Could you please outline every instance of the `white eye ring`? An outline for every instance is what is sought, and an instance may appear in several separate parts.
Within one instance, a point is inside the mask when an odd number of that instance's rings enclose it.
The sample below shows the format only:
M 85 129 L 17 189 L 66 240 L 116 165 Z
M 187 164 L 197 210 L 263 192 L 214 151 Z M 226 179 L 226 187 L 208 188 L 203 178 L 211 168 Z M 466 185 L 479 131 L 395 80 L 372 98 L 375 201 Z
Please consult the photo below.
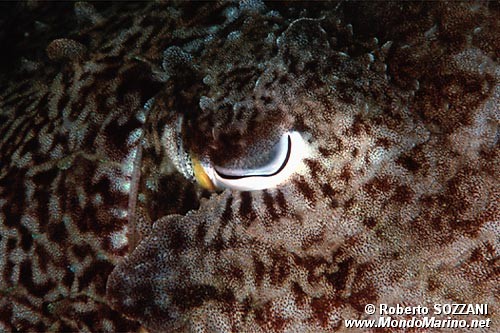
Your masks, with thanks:
M 245 191 L 260 190 L 275 187 L 286 180 L 296 171 L 302 160 L 307 154 L 307 145 L 300 132 L 287 132 L 281 138 L 277 146 L 277 153 L 270 163 L 264 166 L 253 169 L 232 169 L 213 166 L 207 163 L 199 162 L 204 172 L 211 182 L 213 187 L 222 189 L 227 188 Z M 197 179 L 201 178 L 197 176 Z

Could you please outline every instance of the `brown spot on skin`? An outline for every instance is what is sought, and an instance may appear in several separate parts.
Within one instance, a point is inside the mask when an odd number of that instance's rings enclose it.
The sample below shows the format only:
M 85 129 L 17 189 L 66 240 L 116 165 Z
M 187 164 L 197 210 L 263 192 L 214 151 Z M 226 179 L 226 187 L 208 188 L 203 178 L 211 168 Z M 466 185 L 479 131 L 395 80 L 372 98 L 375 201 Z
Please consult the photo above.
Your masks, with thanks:
M 354 292 L 350 296 L 348 300 L 351 305 L 359 312 L 363 311 L 367 303 L 368 304 L 376 304 L 378 297 L 375 287 L 370 285 Z
M 311 301 L 311 307 L 313 311 L 321 326 L 325 328 L 329 326 L 329 313 L 334 309 L 337 304 L 331 300 L 324 298 L 313 298 Z
M 63 278 L 63 283 L 67 288 L 71 288 L 71 287 L 73 284 L 75 279 L 75 275 L 72 271 L 68 269 L 65 273 L 64 277 Z
M 54 60 L 61 60 L 65 59 L 76 60 L 81 60 L 84 56 L 86 52 L 86 47 L 82 44 L 74 40 L 63 38 L 52 41 L 47 47 L 46 52 L 49 59 Z
M 333 152 L 330 150 L 326 148 L 322 147 L 318 148 L 318 149 L 321 155 L 327 158 L 331 156 Z
M 348 258 L 348 259 L 342 262 L 338 263 L 336 271 L 326 276 L 330 283 L 334 286 L 337 291 L 343 291 L 346 289 L 347 285 L 346 285 L 350 270 L 352 269 L 354 263 L 352 258 Z
M 336 194 L 337 196 L 338 192 L 332 188 L 329 184 L 323 184 L 321 188 L 321 190 L 323 194 L 324 195 L 330 199 L 332 208 L 335 208 L 339 206 L 339 203 L 337 199 L 336 198 Z
M 480 248 L 477 248 L 473 250 L 470 257 L 471 261 L 480 261 L 484 260 L 484 258 L 483 256 Z
M 299 307 L 303 307 L 306 303 L 306 294 L 298 283 L 294 282 L 292 285 L 292 290 L 296 300 L 297 300 L 297 306 Z
M 314 245 L 320 243 L 326 238 L 326 236 L 324 232 L 319 232 L 321 233 L 311 235 L 307 235 L 304 239 L 301 246 L 303 250 L 307 250 L 308 249 Z
M 391 140 L 390 140 L 386 138 L 380 138 L 376 140 L 376 145 L 381 147 L 385 149 L 386 149 L 390 148 L 392 144 Z
M 268 304 L 265 305 L 260 307 L 255 310 L 254 309 L 255 315 L 255 319 L 260 326 L 266 326 L 270 319 L 269 316 L 270 311 L 271 313 L 270 306 L 271 305 L 266 305 Z
M 244 272 L 241 268 L 233 266 L 226 272 L 220 272 L 225 274 L 231 278 L 237 281 L 243 279 L 245 274 Z
M 359 115 L 357 115 L 353 121 L 353 125 L 350 129 L 352 133 L 352 135 L 357 136 L 359 136 L 363 134 L 369 134 L 370 130 L 370 129 L 369 125 L 367 125 L 364 119 Z
M 82 244 L 82 245 L 77 244 L 72 247 L 72 251 L 76 258 L 78 258 L 81 262 L 85 257 L 89 256 L 93 257 L 95 254 L 90 245 L 86 244 Z
M 18 226 L 18 231 L 21 236 L 21 248 L 25 251 L 29 251 L 31 248 L 33 244 L 33 241 L 31 233 L 29 232 L 27 228 L 21 225 Z
M 373 196 L 374 196 L 381 193 L 388 193 L 393 187 L 393 185 L 389 179 L 384 177 L 380 177 L 382 178 L 376 178 L 365 184 L 364 189 L 367 193 Z
M 255 280 L 256 285 L 261 285 L 266 272 L 266 268 L 264 263 L 259 259 L 255 257 L 254 258 L 254 266 L 256 281 Z
M 65 225 L 62 223 L 50 223 L 48 226 L 48 236 L 50 240 L 59 243 L 64 242 L 68 236 L 68 234 Z
M 403 204 L 407 204 L 411 202 L 413 198 L 414 194 L 414 193 L 411 189 L 411 188 L 405 185 L 401 185 L 397 186 L 394 193 L 393 198 L 396 202 Z
M 6 285 L 12 285 L 13 281 L 12 282 L 11 278 L 15 265 L 15 263 L 9 260 L 7 260 L 3 272 L 3 280 L 5 281 Z
M 351 209 L 352 207 L 355 203 L 356 202 L 352 199 L 348 199 L 350 200 L 347 200 L 344 204 L 345 209 Z
M 402 156 L 396 161 L 400 164 L 406 169 L 412 172 L 417 172 L 420 168 L 420 164 L 410 156 Z
M 284 256 L 278 253 L 274 253 L 276 254 L 272 254 L 273 264 L 269 273 L 272 284 L 278 286 L 282 285 L 287 279 L 290 273 L 291 269 L 286 256 Z
M 106 287 L 106 281 L 107 277 L 113 268 L 113 265 L 108 262 L 100 260 L 95 260 L 93 264 L 86 269 L 78 278 L 79 286 L 79 290 L 83 290 L 92 283 L 94 288 L 96 288 L 100 292 L 104 292 Z
M 367 217 L 369 218 L 364 219 L 363 223 L 369 228 L 371 229 L 375 227 L 377 224 L 376 219 L 372 217 Z
M 2 322 L 8 323 L 12 322 L 13 311 L 13 307 L 12 303 L 10 303 L 0 309 L 0 320 L 2 320 Z
M 170 240 L 169 244 L 169 248 L 170 248 L 176 253 L 178 253 L 185 250 L 188 246 L 188 239 L 183 229 L 178 227 L 172 227 L 169 231 Z
M 430 277 L 428 280 L 427 289 L 432 292 L 433 291 L 434 291 L 441 287 L 441 285 L 435 277 Z
M 38 263 L 42 273 L 47 273 L 47 265 L 51 259 L 50 257 L 50 253 L 42 246 L 38 244 L 35 248 L 35 253 L 38 258 Z
M 351 170 L 350 166 L 344 166 L 341 171 L 340 175 L 339 176 L 340 179 L 348 183 L 353 176 L 352 170 Z
M 224 295 L 219 293 L 216 289 L 210 286 L 206 285 L 200 285 L 185 289 L 178 289 L 172 291 L 173 299 L 176 305 L 183 309 L 191 308 L 199 306 L 206 300 L 222 298 L 223 299 L 228 300 L 233 298 L 233 296 L 229 294 Z
M 16 248 L 17 244 L 17 239 L 15 238 L 9 238 L 7 241 L 7 245 L 6 247 L 7 253 L 11 252 L 12 250 Z

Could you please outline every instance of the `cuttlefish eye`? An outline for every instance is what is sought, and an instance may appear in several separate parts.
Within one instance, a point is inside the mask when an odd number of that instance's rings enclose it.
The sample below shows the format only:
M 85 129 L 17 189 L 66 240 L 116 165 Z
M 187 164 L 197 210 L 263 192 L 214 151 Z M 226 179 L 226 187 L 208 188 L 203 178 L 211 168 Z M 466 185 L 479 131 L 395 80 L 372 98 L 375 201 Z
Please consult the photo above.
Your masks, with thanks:
M 262 165 L 256 167 L 244 168 L 230 168 L 213 165 L 209 162 L 192 158 L 193 171 L 196 179 L 200 185 L 210 190 L 221 189 L 227 188 L 245 191 L 259 190 L 276 187 L 290 177 L 298 168 L 302 160 L 307 154 L 307 145 L 300 132 L 287 132 L 281 137 L 279 141 L 273 149 L 269 159 Z

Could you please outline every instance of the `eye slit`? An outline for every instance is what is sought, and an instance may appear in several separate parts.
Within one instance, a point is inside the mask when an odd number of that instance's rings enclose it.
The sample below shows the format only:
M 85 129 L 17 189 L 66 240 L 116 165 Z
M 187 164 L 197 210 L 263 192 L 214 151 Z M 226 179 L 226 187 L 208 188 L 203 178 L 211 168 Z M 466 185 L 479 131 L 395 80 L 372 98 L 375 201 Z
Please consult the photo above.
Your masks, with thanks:
M 255 176 L 264 177 L 274 176 L 284 169 L 289 160 L 292 148 L 290 134 L 286 133 L 275 146 L 268 155 L 261 159 L 259 164 L 261 165 L 244 169 L 238 168 L 227 168 L 216 166 L 213 167 L 218 176 L 227 179 L 236 179 Z
M 286 132 L 280 139 L 277 145 L 272 149 L 271 153 L 262 160 L 268 160 L 265 164 L 257 167 L 239 168 L 225 168 L 212 165 L 206 162 L 198 162 L 201 167 L 197 169 L 195 177 L 198 179 L 210 179 L 210 188 L 214 189 L 216 188 L 221 189 L 226 188 L 244 191 L 249 191 L 266 189 L 275 187 L 284 182 L 299 168 L 303 159 L 309 156 L 309 148 L 302 136 L 299 132 Z

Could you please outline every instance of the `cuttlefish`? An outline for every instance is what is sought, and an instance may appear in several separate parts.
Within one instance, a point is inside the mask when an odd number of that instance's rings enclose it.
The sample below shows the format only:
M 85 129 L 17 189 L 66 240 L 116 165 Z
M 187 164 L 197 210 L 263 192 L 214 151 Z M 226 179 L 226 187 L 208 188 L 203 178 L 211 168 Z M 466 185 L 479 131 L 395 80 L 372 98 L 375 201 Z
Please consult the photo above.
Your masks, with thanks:
M 15 41 L 13 68 L 6 68 L 0 83 L 0 330 L 15 331 L 284 332 L 325 332 L 348 331 L 346 319 L 379 319 L 383 304 L 387 307 L 427 307 L 432 315 L 436 304 L 487 304 L 487 313 L 468 312 L 455 320 L 485 320 L 485 332 L 498 324 L 499 281 L 500 179 L 500 86 L 498 6 L 491 3 L 283 3 L 254 1 L 207 3 L 164 3 L 107 5 L 74 4 L 74 8 L 56 9 L 75 18 L 69 21 L 37 23 L 24 42 Z M 46 6 L 27 5 L 19 10 L 43 16 Z M 391 313 L 393 321 L 408 319 L 404 313 Z M 445 312 L 435 319 L 450 320 Z

